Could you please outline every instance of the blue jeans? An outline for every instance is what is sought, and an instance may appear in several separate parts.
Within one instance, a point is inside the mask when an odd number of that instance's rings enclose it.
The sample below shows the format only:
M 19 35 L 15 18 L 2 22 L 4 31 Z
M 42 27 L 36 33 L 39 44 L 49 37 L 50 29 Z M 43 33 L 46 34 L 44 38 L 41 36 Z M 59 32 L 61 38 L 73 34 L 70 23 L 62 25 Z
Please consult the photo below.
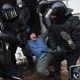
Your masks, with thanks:
M 48 53 L 46 54 L 41 58 L 37 60 L 36 67 L 37 72 L 41 74 L 41 75 L 48 76 L 49 74 L 48 66 L 50 62 L 53 58 L 54 57 L 53 54 Z

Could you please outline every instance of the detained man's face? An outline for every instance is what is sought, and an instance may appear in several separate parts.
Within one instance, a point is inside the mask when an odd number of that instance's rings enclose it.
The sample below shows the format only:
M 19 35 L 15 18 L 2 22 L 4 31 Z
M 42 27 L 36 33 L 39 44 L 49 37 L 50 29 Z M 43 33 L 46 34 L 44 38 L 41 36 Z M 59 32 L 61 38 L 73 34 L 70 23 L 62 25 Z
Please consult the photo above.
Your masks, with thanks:
M 36 40 L 36 34 L 35 33 L 31 33 L 30 36 L 30 40 Z

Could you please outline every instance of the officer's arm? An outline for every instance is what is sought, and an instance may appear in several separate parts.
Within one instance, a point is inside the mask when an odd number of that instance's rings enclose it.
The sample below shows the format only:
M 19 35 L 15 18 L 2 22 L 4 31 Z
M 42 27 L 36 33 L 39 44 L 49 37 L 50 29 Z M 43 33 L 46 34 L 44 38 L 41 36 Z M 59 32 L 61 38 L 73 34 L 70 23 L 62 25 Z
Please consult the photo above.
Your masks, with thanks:
M 48 32 L 46 30 L 42 35 L 41 33 L 41 37 L 45 40 L 48 36 Z
M 33 56 L 33 55 L 29 47 L 28 46 L 26 38 L 23 33 L 19 33 L 20 41 L 20 46 L 22 49 L 24 55 L 27 56 Z
M 25 11 L 24 22 L 25 25 L 29 20 L 30 16 L 30 14 L 29 10 L 26 6 Z
M 52 31 L 49 30 L 48 33 L 49 40 L 50 48 L 54 50 L 54 49 L 58 49 L 57 48 L 54 35 Z
M 4 30 L 3 21 L 2 23 L 2 18 L 0 18 L 0 31 L 3 31 Z
M 77 17 L 76 16 L 74 20 L 72 20 L 72 30 L 73 28 L 72 37 L 73 41 L 76 43 L 76 47 L 79 48 L 80 48 L 80 19 Z
M 27 44 L 27 42 L 23 45 L 25 46 L 21 46 L 23 53 L 25 56 L 33 56 L 33 52 L 32 54 L 31 50 Z

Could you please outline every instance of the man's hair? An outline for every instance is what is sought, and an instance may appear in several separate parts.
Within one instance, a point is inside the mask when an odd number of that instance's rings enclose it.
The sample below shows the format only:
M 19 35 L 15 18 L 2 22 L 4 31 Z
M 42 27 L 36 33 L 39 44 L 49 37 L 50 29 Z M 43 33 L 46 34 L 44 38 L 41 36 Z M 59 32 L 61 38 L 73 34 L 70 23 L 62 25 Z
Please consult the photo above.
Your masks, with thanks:
M 27 39 L 30 40 L 30 35 L 33 33 L 37 34 L 36 33 L 35 31 L 31 31 L 27 33 Z

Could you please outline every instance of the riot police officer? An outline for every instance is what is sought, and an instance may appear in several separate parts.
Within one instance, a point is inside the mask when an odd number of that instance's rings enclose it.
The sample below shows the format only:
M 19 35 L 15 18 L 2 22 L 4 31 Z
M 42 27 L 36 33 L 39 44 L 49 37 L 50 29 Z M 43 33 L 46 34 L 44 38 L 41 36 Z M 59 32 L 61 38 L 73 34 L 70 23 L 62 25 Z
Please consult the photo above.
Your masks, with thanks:
M 31 28 L 29 22 L 30 24 L 29 18 L 30 20 L 30 12 L 28 8 L 25 3 L 21 0 L 16 0 L 16 7 L 17 5 L 16 9 L 18 14 L 18 21 L 19 27 L 23 28 L 23 31 L 26 38 L 28 32 L 29 32 Z M 34 64 L 32 58 L 32 56 L 28 56 L 26 51 L 24 49 L 23 51 L 28 60 L 29 64 L 29 68 L 32 72 L 34 70 L 34 66 L 33 68 Z M 26 45 L 26 43 L 25 41 L 27 40 L 24 41 Z
M 16 6 L 16 10 L 18 14 L 19 19 L 19 23 L 20 25 L 18 26 L 23 26 L 21 27 L 26 28 L 26 26 L 29 27 L 29 22 L 30 16 L 30 12 L 28 8 L 22 0 L 17 0 L 16 2 L 17 8 Z M 28 29 L 29 29 L 29 28 L 28 27 Z
M 20 78 L 18 78 L 18 73 L 16 64 L 15 60 L 15 56 L 14 55 L 16 51 L 17 46 L 22 46 L 20 47 L 24 48 L 25 52 L 26 50 L 27 49 L 25 45 L 23 36 L 25 36 L 21 34 L 24 34 L 24 28 L 21 28 L 19 25 L 18 19 L 18 15 L 16 11 L 14 6 L 12 4 L 6 3 L 2 5 L 1 10 L 1 17 L 0 15 L 1 19 L 0 21 L 1 25 L 0 26 L 1 32 L 5 34 L 6 36 L 7 34 L 6 38 L 4 35 L 0 36 L 1 38 L 0 39 L 5 40 L 6 43 L 6 39 L 9 44 L 8 50 L 11 54 L 10 53 L 11 57 L 11 61 L 12 59 L 11 64 L 13 65 L 10 65 L 4 69 L 6 74 L 5 75 L 11 80 L 20 80 Z M 14 40 L 10 37 L 15 37 L 15 39 Z M 28 55 L 28 52 L 27 53 Z M 6 75 L 7 74 L 9 75 Z
M 60 1 L 55 1 L 51 3 L 47 9 L 45 14 L 44 16 L 46 25 L 47 25 L 48 32 L 49 36 L 48 35 L 50 42 L 50 46 L 54 51 L 55 49 L 56 53 L 54 61 L 55 76 L 55 80 L 61 80 L 60 75 L 61 65 L 61 61 L 65 59 L 67 60 L 67 68 L 68 70 L 71 65 L 75 65 L 77 60 L 79 56 L 80 40 L 80 21 L 78 17 L 74 16 L 71 14 L 72 10 L 72 9 L 66 7 L 64 3 Z
M 30 15 L 31 13 L 30 17 L 29 22 L 31 29 L 35 31 L 39 36 L 41 31 L 41 26 L 39 17 L 39 13 L 37 9 L 38 5 L 38 1 L 40 0 L 23 0 L 24 3 L 25 1 L 26 7 L 27 5 L 30 11 Z

